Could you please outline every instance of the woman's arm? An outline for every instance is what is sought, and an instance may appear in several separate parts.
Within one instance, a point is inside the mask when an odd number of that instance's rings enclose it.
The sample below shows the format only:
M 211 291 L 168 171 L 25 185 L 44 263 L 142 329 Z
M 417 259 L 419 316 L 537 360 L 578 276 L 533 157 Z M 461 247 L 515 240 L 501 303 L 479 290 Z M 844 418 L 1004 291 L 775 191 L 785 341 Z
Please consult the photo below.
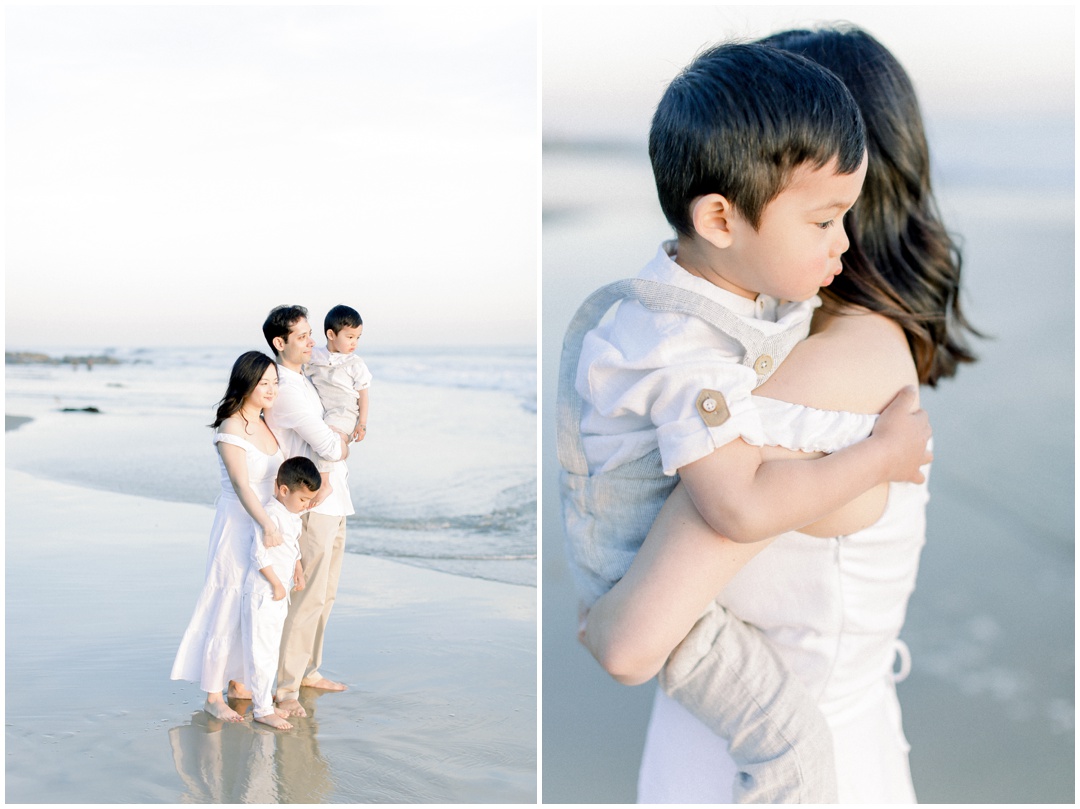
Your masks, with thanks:
M 270 518 L 249 484 L 246 453 L 243 448 L 223 442 L 218 442 L 217 447 L 236 495 L 247 512 L 263 531 L 265 547 L 272 547 L 282 544 L 283 539 L 277 526 Z
M 687 490 L 680 484 L 666 502 L 626 576 L 591 607 L 581 640 L 610 674 L 627 685 L 647 681 L 661 668 L 671 650 L 681 641 L 707 605 L 745 564 L 772 540 L 737 544 L 715 532 L 697 511 Z M 914 380 L 914 367 L 902 332 L 889 321 L 876 315 L 841 317 L 819 324 L 817 334 L 798 346 L 761 391 L 814 407 L 866 412 L 895 396 L 897 389 Z M 857 499 L 840 511 L 856 507 L 856 515 L 847 517 L 850 524 L 866 525 L 865 502 L 860 512 Z M 875 372 L 865 375 L 849 372 L 853 361 L 857 368 L 861 357 L 874 363 Z M 825 520 L 844 520 L 842 512 Z
M 612 677 L 626 685 L 638 685 L 653 677 L 663 665 L 671 651 L 686 635 L 707 606 L 745 564 L 772 541 L 735 543 L 715 533 L 697 511 L 685 488 L 680 483 L 665 503 L 626 575 L 589 610 L 581 640 Z

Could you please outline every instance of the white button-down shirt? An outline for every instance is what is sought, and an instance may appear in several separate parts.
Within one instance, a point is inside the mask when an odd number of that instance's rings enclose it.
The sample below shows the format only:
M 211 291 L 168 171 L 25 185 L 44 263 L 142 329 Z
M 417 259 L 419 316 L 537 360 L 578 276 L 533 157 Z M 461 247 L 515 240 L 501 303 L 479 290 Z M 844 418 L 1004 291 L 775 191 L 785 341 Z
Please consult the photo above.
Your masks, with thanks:
M 677 313 L 655 312 L 630 299 L 621 303 L 614 317 L 585 335 L 575 385 L 583 400 L 582 441 L 591 474 L 612 469 L 659 448 L 665 473 L 669 474 L 739 437 L 759 446 L 764 438 L 761 421 L 750 395 L 758 379 L 754 369 L 740 364 L 744 351 L 741 343 L 702 319 Z M 804 326 L 821 300 L 816 297 L 804 302 L 782 302 L 764 295 L 749 300 L 690 274 L 672 260 L 673 242 L 667 242 L 638 277 L 688 289 L 720 304 L 766 335 Z M 717 426 L 707 425 L 697 410 L 696 401 L 703 389 L 720 391 L 731 414 L 728 420 Z
M 269 581 L 260 571 L 270 566 L 284 586 L 288 597 L 291 590 L 294 577 L 296 561 L 301 558 L 299 543 L 302 526 L 300 515 L 292 513 L 276 498 L 272 498 L 263 504 L 268 516 L 278 528 L 283 538 L 282 544 L 267 549 L 263 543 L 265 533 L 256 522 L 250 557 L 250 564 L 245 581 L 244 592 L 266 595 L 273 595 L 273 589 Z
M 348 466 L 341 458 L 341 437 L 324 423 L 322 405 L 315 387 L 305 376 L 278 364 L 279 386 L 277 398 L 265 414 L 266 422 L 273 432 L 286 457 L 302 456 L 314 459 L 316 455 L 326 460 L 338 461 L 329 472 L 329 482 L 334 490 L 313 512 L 331 516 L 347 516 L 355 513 L 348 487 Z

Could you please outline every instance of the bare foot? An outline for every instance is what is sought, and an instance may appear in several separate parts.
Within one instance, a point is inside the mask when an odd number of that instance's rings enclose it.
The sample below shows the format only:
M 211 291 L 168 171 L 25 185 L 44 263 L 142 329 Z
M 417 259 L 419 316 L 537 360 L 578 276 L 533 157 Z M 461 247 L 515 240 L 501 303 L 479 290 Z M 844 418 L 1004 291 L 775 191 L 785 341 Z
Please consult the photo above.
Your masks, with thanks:
M 249 689 L 247 689 L 245 685 L 236 681 L 229 681 L 228 696 L 231 699 L 251 700 L 253 695 Z
M 297 699 L 288 699 L 277 702 L 277 709 L 284 712 L 283 716 L 288 716 L 307 717 L 306 711 Z
M 311 681 L 302 681 L 301 685 L 304 687 L 313 688 L 321 690 L 341 692 L 346 690 L 347 686 L 343 684 L 323 678 Z
M 254 721 L 262 723 L 279 730 L 290 730 L 294 727 L 275 711 L 275 713 L 260 717 L 255 715 Z
M 204 710 L 216 718 L 226 722 L 243 722 L 243 717 L 223 701 L 212 701 L 207 699 L 204 705 Z

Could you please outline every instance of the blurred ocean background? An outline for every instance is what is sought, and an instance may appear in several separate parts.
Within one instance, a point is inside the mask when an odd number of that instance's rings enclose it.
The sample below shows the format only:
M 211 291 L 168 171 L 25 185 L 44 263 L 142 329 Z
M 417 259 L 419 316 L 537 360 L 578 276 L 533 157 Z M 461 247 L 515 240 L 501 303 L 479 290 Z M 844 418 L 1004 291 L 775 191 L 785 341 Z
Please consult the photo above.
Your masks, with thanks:
M 995 119 L 927 117 L 937 194 L 945 222 L 963 246 L 963 304 L 971 322 L 991 338 L 973 343 L 981 360 L 923 395 L 934 429 L 935 452 L 927 542 L 903 637 L 912 649 L 913 673 L 899 687 L 916 791 L 921 802 L 1073 802 L 1074 785 L 1074 299 L 1074 133 L 1071 115 Z M 563 554 L 552 421 L 559 351 L 566 323 L 585 295 L 605 282 L 635 275 L 671 233 L 658 208 L 644 140 L 556 138 L 547 133 L 543 158 L 543 492 L 544 802 L 631 802 L 654 685 L 629 689 L 614 684 L 575 641 L 576 605 Z
M 347 552 L 373 555 L 454 574 L 536 586 L 536 356 L 534 348 L 379 348 L 363 354 L 373 373 L 368 438 L 349 447 L 350 490 L 357 513 L 347 519 Z M 217 459 L 208 425 L 225 390 L 232 362 L 248 348 L 121 348 L 74 346 L 48 349 L 50 357 L 101 355 L 116 359 L 116 364 L 97 362 L 89 372 L 85 365 L 6 364 L 6 413 L 34 418 L 6 436 L 7 466 L 45 477 L 134 495 L 213 506 L 219 490 Z M 37 351 L 37 346 L 7 345 L 7 351 Z M 95 406 L 101 413 L 61 411 Z

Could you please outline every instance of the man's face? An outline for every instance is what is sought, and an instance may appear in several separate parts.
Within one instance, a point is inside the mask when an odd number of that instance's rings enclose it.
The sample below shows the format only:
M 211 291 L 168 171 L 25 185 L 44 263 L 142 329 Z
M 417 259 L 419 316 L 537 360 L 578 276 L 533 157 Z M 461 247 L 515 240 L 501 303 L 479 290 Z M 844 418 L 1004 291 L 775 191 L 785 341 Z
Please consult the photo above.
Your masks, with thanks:
M 311 336 L 310 326 L 306 318 L 300 318 L 292 326 L 283 346 L 278 349 L 283 365 L 290 367 L 300 366 L 309 361 L 314 342 Z

